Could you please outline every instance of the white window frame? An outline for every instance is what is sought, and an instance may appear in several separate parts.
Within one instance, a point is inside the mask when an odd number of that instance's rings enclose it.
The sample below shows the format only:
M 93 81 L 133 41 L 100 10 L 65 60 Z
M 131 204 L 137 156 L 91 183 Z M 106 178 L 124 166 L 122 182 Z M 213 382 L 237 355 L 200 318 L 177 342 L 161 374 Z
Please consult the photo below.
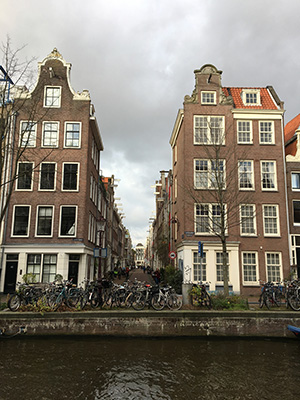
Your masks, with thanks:
M 222 172 L 223 178 L 223 189 L 227 188 L 226 187 L 226 161 L 223 159 L 218 160 L 206 159 L 194 159 L 194 189 L 207 189 L 216 190 L 221 189 L 217 185 L 213 185 L 215 180 L 214 177 L 218 176 L 217 174 L 214 173 L 215 169 L 212 168 L 214 164 L 218 163 L 222 163 L 222 167 L 221 167 L 220 171 L 224 171 Z M 201 179 L 201 175 L 206 175 L 207 185 L 200 185 Z M 203 166 L 207 162 L 207 170 L 196 169 L 201 167 L 201 162 Z M 219 171 L 219 177 L 221 177 L 221 173 Z M 205 180 L 202 179 L 203 183 Z
M 62 180 L 61 191 L 66 192 L 78 192 L 79 190 L 79 185 L 80 167 L 80 163 L 76 162 L 64 162 L 62 165 Z M 77 174 L 76 189 L 64 189 L 64 178 L 65 166 L 68 165 L 77 165 Z
M 29 237 L 30 229 L 31 211 L 31 205 L 25 204 L 15 204 L 13 208 L 13 214 L 11 232 L 11 237 Z M 18 208 L 19 207 L 26 207 L 29 209 L 28 216 L 27 233 L 28 234 L 22 235 L 18 235 L 14 234 L 15 220 L 15 216 L 16 208 Z
M 252 121 L 250 120 L 237 120 L 237 143 L 240 144 L 253 144 L 253 132 Z M 249 124 L 249 131 L 248 131 L 245 129 L 241 129 L 240 124 Z M 249 140 L 241 140 L 241 136 L 245 137 L 245 136 L 249 134 Z
M 242 204 L 239 206 L 240 210 L 240 235 L 243 236 L 257 236 L 256 214 L 256 205 L 254 204 Z M 253 232 L 248 232 L 244 231 L 243 221 L 244 222 L 249 220 L 250 221 L 252 221 L 253 228 Z M 243 215 L 243 208 L 246 208 L 244 207 L 252 208 L 252 215 Z M 247 226 L 247 221 L 246 224 Z
M 262 120 L 264 121 L 258 121 L 259 127 L 258 125 L 259 131 L 259 141 L 260 145 L 274 145 L 275 143 L 275 138 L 274 121 L 266 120 Z M 262 130 L 262 124 L 270 124 L 271 128 L 271 130 L 269 131 Z M 271 137 L 270 138 L 270 140 L 262 140 L 262 135 Z
M 193 282 L 197 282 L 201 281 L 203 282 L 207 281 L 207 252 L 203 252 L 203 256 L 201 260 L 197 250 L 192 252 L 193 262 Z
M 216 271 L 215 269 L 216 277 L 216 284 L 219 285 L 224 285 L 224 272 L 222 267 L 222 274 L 223 280 L 218 280 L 218 266 L 223 266 L 223 255 L 222 251 L 216 251 L 215 254 L 215 261 Z M 230 254 L 231 253 L 227 252 L 227 256 L 228 274 L 228 282 L 230 282 Z M 221 263 L 216 261 L 218 261 L 218 255 L 222 256 L 221 257 Z
M 35 236 L 38 237 L 52 237 L 53 235 L 54 216 L 54 206 L 52 205 L 39 205 L 37 206 L 36 217 L 36 223 Z M 48 208 L 52 210 L 51 219 L 51 233 L 48 235 L 46 235 L 38 234 L 39 213 L 39 210 L 42 208 Z
M 238 172 L 239 186 L 239 190 L 242 191 L 253 191 L 255 190 L 254 179 L 254 165 L 253 160 L 239 160 L 238 163 Z M 250 175 L 250 179 L 251 187 L 241 187 L 241 176 L 243 175 L 246 174 L 248 179 L 249 175 Z M 251 170 L 249 172 L 248 170 L 244 171 L 240 171 L 240 169 L 243 164 L 243 163 L 247 163 L 247 167 L 250 166 L 251 166 Z
M 220 207 L 220 205 L 216 203 L 195 203 L 194 206 L 194 231 L 196 236 L 205 236 L 203 235 L 212 236 L 216 236 L 216 232 L 212 229 L 212 227 L 214 223 L 214 219 L 219 218 L 217 219 L 221 218 L 221 213 L 217 214 L 214 214 L 213 209 L 217 207 Z M 199 224 L 198 219 L 200 218 L 203 217 L 203 219 L 207 219 L 207 230 L 205 231 L 199 231 L 199 225 L 203 225 L 204 224 Z M 200 207 L 204 207 L 204 211 L 208 213 L 207 214 L 199 215 L 197 215 L 197 210 L 198 206 Z M 226 235 L 227 233 L 227 205 L 224 205 L 225 218 L 226 230 Z M 214 215 L 219 215 L 215 218 Z
M 33 189 L 34 174 L 34 170 L 35 166 L 33 162 L 27 161 L 19 161 L 18 164 L 16 184 L 16 191 L 32 191 Z M 31 187 L 29 188 L 19 188 L 19 169 L 21 164 L 31 164 L 32 166 L 31 183 Z
M 263 209 L 263 222 L 264 236 L 267 237 L 280 237 L 280 231 L 279 210 L 279 206 L 276 204 L 264 204 L 262 205 Z M 276 226 L 277 232 L 275 233 L 271 232 L 266 232 L 266 221 L 267 217 L 270 221 L 272 218 L 275 222 L 276 220 Z M 276 215 L 274 216 L 266 216 L 265 213 L 266 208 L 272 208 L 273 206 L 276 211 Z
M 221 115 L 216 115 L 212 116 L 208 115 L 194 115 L 193 135 L 194 145 L 225 145 L 225 117 Z M 218 119 L 222 121 L 222 127 L 217 129 L 220 129 L 220 133 L 218 133 L 220 140 L 217 142 L 213 142 L 211 139 L 212 135 L 211 134 L 213 128 L 208 127 L 214 119 Z M 201 137 L 206 138 L 206 140 L 201 140 Z
M 261 100 L 260 93 L 260 89 L 243 89 L 241 94 L 242 98 L 242 100 L 245 106 L 261 106 Z M 256 101 L 248 101 L 248 98 L 254 96 L 256 96 Z
M 21 120 L 20 123 L 20 128 L 19 133 L 20 131 L 19 138 L 19 143 L 20 147 L 32 148 L 36 147 L 37 127 L 36 121 L 29 121 Z M 23 125 L 25 125 L 26 124 L 25 128 Z M 26 127 L 28 128 L 30 129 L 26 129 Z
M 299 222 L 295 222 L 295 209 L 294 204 L 295 202 L 300 203 L 300 199 L 298 200 L 294 199 L 296 200 L 292 200 L 292 204 L 293 210 L 292 208 L 293 213 L 292 215 L 293 221 L 293 225 L 296 226 L 300 226 L 300 220 Z
M 260 161 L 261 179 L 261 190 L 264 191 L 277 191 L 277 165 L 275 160 L 262 160 Z M 272 178 L 273 176 L 274 189 L 273 187 L 271 188 L 264 187 L 264 174 L 270 174 L 268 175 Z M 274 170 L 270 172 L 266 172 L 264 171 L 265 167 L 264 164 L 267 164 L 265 163 L 273 164 L 273 168 Z
M 42 137 L 42 146 L 40 147 L 49 148 L 57 148 L 59 145 L 59 137 L 60 125 L 59 121 L 45 121 L 43 122 Z M 57 125 L 56 138 L 56 144 L 45 144 L 45 128 L 46 124 L 55 124 Z M 50 132 L 54 132 L 56 131 L 52 131 Z
M 244 251 L 241 253 L 242 269 L 242 273 L 243 285 L 248 286 L 255 286 L 259 285 L 259 272 L 258 257 L 258 253 L 255 251 Z M 248 265 L 251 267 L 255 268 L 256 276 L 256 281 L 252 280 L 248 281 L 249 280 L 245 280 L 245 266 Z M 251 262 L 245 262 L 244 257 L 244 255 L 248 255 L 246 254 L 253 256 L 254 254 L 255 258 L 255 264 Z
M 78 212 L 78 206 L 76 205 L 61 205 L 60 208 L 59 228 L 59 237 L 67 238 L 71 238 L 76 237 L 77 231 Z M 61 234 L 62 217 L 62 213 L 64 208 L 75 208 L 75 218 L 74 233 L 66 235 Z M 72 228 L 71 226 L 70 230 Z
M 281 252 L 277 252 L 267 251 L 269 252 L 265 252 L 265 258 L 266 274 L 267 280 L 272 282 L 275 283 L 282 281 L 283 277 L 282 266 L 282 254 Z M 278 279 L 274 280 L 270 280 L 270 277 L 268 267 L 271 266 L 278 266 L 279 268 L 279 281 Z M 279 260 L 279 264 L 268 264 L 268 255 L 277 255 Z
M 44 102 L 43 106 L 46 108 L 59 108 L 61 107 L 61 103 L 62 87 L 60 86 L 45 86 L 44 89 Z M 53 96 L 55 95 L 50 96 L 50 92 L 48 95 L 48 91 L 54 91 L 52 90 L 57 90 L 59 91 L 59 95 L 57 96 Z M 48 99 L 51 98 L 55 100 L 51 102 L 50 103 L 49 105 L 48 100 Z
M 216 105 L 216 91 L 201 91 L 201 104 L 204 105 Z
M 81 139 L 82 123 L 78 121 L 67 121 L 65 122 L 64 135 L 64 148 L 81 148 Z M 70 146 L 66 144 L 67 138 L 67 128 L 69 124 L 78 124 L 79 126 L 79 131 L 78 146 Z
M 56 182 L 57 168 L 57 164 L 54 162 L 43 162 L 40 164 L 39 175 L 39 191 L 52 191 L 52 192 L 56 190 Z M 53 189 L 43 189 L 41 188 L 42 174 L 42 166 L 48 164 L 53 164 L 54 166 L 54 182 Z
M 300 172 L 294 171 L 295 172 L 291 172 L 291 185 L 292 191 L 300 191 Z M 298 187 L 294 187 L 297 186 L 293 183 L 294 182 L 296 183 Z M 293 177 L 293 176 L 295 176 L 294 180 Z M 296 180 L 298 182 L 295 182 Z

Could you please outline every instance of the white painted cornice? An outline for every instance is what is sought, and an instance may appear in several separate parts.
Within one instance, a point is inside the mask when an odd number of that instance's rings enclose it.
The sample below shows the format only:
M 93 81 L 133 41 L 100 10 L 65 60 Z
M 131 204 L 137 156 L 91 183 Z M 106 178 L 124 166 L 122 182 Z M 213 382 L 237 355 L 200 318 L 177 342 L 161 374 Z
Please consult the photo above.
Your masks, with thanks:
M 174 147 L 178 136 L 179 132 L 184 116 L 184 111 L 183 109 L 179 109 L 177 115 L 173 129 L 170 140 L 169 142 L 172 148 Z

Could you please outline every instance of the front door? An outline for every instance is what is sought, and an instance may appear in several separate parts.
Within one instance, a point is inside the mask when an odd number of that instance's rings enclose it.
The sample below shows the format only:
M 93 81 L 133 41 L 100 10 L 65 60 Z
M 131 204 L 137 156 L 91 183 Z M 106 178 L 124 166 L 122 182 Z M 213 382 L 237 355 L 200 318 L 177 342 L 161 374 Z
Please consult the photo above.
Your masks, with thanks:
M 16 260 L 11 260 L 7 259 L 6 264 L 5 280 L 4 285 L 4 293 L 14 293 L 14 292 L 16 288 L 16 282 L 18 266 L 18 261 Z
M 69 255 L 69 265 L 68 276 L 68 280 L 71 280 L 72 278 L 72 283 L 77 285 L 78 283 L 78 273 L 79 267 L 80 255 Z

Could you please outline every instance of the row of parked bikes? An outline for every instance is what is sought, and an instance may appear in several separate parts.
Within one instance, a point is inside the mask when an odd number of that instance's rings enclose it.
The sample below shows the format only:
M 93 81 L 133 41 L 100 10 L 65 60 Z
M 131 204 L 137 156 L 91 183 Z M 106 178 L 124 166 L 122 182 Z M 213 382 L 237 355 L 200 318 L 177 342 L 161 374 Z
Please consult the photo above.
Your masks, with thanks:
M 104 279 L 95 281 L 90 281 L 85 279 L 81 285 L 77 286 L 68 281 L 50 283 L 42 287 L 36 284 L 28 284 L 18 283 L 18 288 L 15 294 L 11 295 L 8 300 L 8 306 L 11 311 L 17 311 L 23 306 L 31 305 L 36 306 L 42 304 L 55 312 L 64 304 L 68 307 L 82 310 L 88 307 L 93 308 L 102 307 L 111 308 L 115 307 L 122 308 L 132 308 L 138 311 L 142 310 L 146 307 L 151 307 L 155 310 L 160 311 L 167 307 L 169 310 L 179 310 L 182 306 L 182 297 L 178 295 L 171 286 L 152 285 L 136 280 L 132 282 L 128 280 L 121 285 L 116 284 L 112 281 Z
M 286 308 L 290 307 L 295 311 L 300 311 L 300 280 L 293 280 L 291 281 L 287 281 L 283 284 L 279 283 L 266 282 L 261 284 L 261 294 L 259 300 L 259 305 L 261 309 L 265 305 L 269 309 L 273 306 L 281 307 L 285 303 Z

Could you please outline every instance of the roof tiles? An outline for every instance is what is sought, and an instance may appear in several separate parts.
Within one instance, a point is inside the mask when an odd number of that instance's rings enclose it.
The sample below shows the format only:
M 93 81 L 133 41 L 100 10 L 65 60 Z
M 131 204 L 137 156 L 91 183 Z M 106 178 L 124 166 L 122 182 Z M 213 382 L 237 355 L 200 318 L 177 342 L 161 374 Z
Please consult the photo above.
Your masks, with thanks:
M 226 97 L 228 97 L 231 93 L 232 99 L 233 99 L 235 108 L 244 109 L 258 109 L 277 110 L 278 108 L 274 102 L 273 98 L 272 97 L 267 88 L 237 88 L 239 87 L 228 88 L 222 87 L 223 91 Z M 243 103 L 242 96 L 242 90 L 253 89 L 258 90 L 260 91 L 260 95 L 261 105 L 246 105 Z

